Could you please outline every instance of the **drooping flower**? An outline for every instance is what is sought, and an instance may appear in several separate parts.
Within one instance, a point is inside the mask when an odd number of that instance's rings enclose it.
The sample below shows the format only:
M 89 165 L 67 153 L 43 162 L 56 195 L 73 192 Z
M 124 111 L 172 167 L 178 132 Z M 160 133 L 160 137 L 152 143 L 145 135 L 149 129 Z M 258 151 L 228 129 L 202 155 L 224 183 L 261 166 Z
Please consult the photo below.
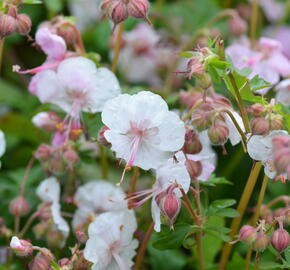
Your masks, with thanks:
M 277 92 L 276 99 L 277 101 L 286 106 L 290 106 L 290 79 L 287 79 L 282 81 L 273 89 Z
M 249 140 L 247 146 L 248 152 L 251 158 L 258 161 L 262 162 L 265 168 L 264 169 L 265 173 L 268 177 L 273 179 L 280 180 L 283 182 L 287 179 L 287 171 L 282 172 L 277 170 L 277 166 L 275 166 L 275 162 L 274 157 L 277 149 L 273 143 L 275 139 L 280 136 L 284 136 L 289 137 L 287 131 L 281 130 L 273 130 L 269 134 L 265 136 L 259 135 L 253 135 Z M 288 154 L 288 155 L 290 159 L 290 155 Z M 290 154 L 290 147 L 289 152 Z
M 5 154 L 6 145 L 6 141 L 4 136 L 4 132 L 3 134 L 2 130 L 0 130 L 0 157 L 3 156 L 4 152 Z M 1 160 L 0 162 L 0 169 L 1 167 Z
M 14 236 L 13 236 L 10 243 L 10 247 L 16 254 L 17 255 L 22 257 L 26 257 L 31 255 L 33 251 L 33 247 L 31 243 L 25 240 L 19 239 L 18 237 Z
M 41 182 L 36 191 L 37 196 L 45 203 L 50 203 L 50 209 L 53 223 L 52 224 L 51 231 L 56 231 L 61 233 L 63 238 L 61 242 L 61 246 L 63 246 L 64 245 L 69 233 L 69 227 L 67 223 L 63 217 L 61 215 L 61 207 L 59 202 L 60 198 L 60 185 L 55 177 L 50 177 Z
M 230 46 L 226 49 L 226 54 L 231 57 L 232 60 L 235 67 L 239 69 L 250 68 L 252 71 L 248 78 L 252 78 L 256 75 L 258 75 L 266 81 L 273 85 L 278 83 L 280 76 L 285 77 L 290 74 L 290 63 L 288 59 L 283 55 L 282 50 L 282 46 L 280 42 L 276 40 L 268 38 L 262 37 L 258 42 L 255 49 L 251 49 L 249 41 L 245 38 L 241 43 L 235 43 Z M 267 87 L 266 88 L 256 91 L 257 93 L 264 94 L 271 88 Z
M 137 227 L 136 219 L 133 211 L 129 211 L 115 212 L 109 212 L 99 215 L 89 227 L 88 231 L 89 237 L 84 250 L 84 257 L 89 261 L 93 263 L 92 270 L 109 270 L 113 269 L 128 270 L 134 265 L 132 260 L 136 253 L 135 250 L 138 245 L 138 241 L 132 237 Z
M 127 94 L 121 95 L 107 102 L 102 113 L 102 122 L 110 129 L 104 132 L 105 137 L 112 145 L 112 149 L 116 154 L 118 158 L 124 159 L 127 163 L 126 168 L 137 166 L 145 170 L 158 167 L 170 157 L 174 152 L 179 150 L 184 144 L 185 131 L 184 124 L 175 113 L 169 111 L 166 102 L 160 96 L 147 91 L 143 91 L 131 96 Z
M 84 185 L 79 187 L 74 197 L 74 201 L 78 207 L 74 215 L 72 223 L 73 228 L 77 231 L 81 230 L 81 229 L 97 216 L 105 212 L 116 211 L 120 212 L 128 209 L 126 200 L 124 202 L 125 195 L 121 188 L 117 187 L 109 182 L 102 180 L 94 180 L 96 181 L 91 181 Z

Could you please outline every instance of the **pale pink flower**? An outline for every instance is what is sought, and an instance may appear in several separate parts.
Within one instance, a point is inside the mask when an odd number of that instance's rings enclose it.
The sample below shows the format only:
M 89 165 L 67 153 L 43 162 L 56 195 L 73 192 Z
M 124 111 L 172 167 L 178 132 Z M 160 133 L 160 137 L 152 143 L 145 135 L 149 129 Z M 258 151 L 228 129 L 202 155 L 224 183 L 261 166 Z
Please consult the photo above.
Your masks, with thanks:
M 282 104 L 286 106 L 290 106 L 290 79 L 287 79 L 282 81 L 273 89 L 277 92 L 276 96 L 276 100 Z
M 278 0 L 259 0 L 259 3 L 265 14 L 268 20 L 272 22 L 275 22 L 283 18 L 283 15 L 284 17 L 286 7 L 285 4 Z M 252 1 L 254 0 L 250 0 Z
M 102 113 L 102 121 L 109 129 L 104 133 L 105 137 L 112 145 L 112 149 L 118 158 L 124 159 L 127 163 L 126 167 L 137 166 L 145 170 L 156 168 L 166 161 L 174 152 L 179 150 L 184 144 L 185 131 L 184 124 L 174 112 L 170 112 L 166 103 L 160 96 L 147 91 L 143 91 L 131 96 L 127 94 L 121 95 L 107 102 Z
M 248 152 L 250 156 L 253 160 L 261 161 L 263 163 L 264 167 L 265 174 L 270 178 L 273 179 L 287 179 L 287 174 L 278 175 L 276 170 L 274 166 L 273 157 L 274 152 L 273 150 L 273 146 L 272 142 L 275 137 L 282 135 L 287 135 L 288 133 L 287 131 L 281 130 L 274 130 L 269 133 L 269 134 L 265 136 L 261 135 L 253 135 L 249 140 L 247 146 Z
M 232 60 L 235 67 L 239 69 L 250 68 L 252 72 L 249 76 L 249 78 L 253 78 L 254 76 L 258 75 L 262 78 L 267 82 L 273 85 L 279 82 L 280 76 L 285 77 L 290 75 L 290 63 L 288 59 L 283 55 L 282 50 L 282 46 L 280 42 L 276 40 L 267 38 L 261 38 L 258 43 L 256 49 L 254 50 L 250 48 L 250 44 L 248 40 L 244 39 L 243 43 L 235 43 L 230 46 L 226 49 L 226 54 L 231 57 Z M 264 94 L 271 88 L 268 87 L 257 91 L 257 93 Z
M 121 212 L 108 212 L 97 216 L 93 223 L 90 224 L 88 231 L 89 237 L 84 250 L 84 256 L 86 260 L 93 263 L 92 270 L 129 270 L 133 265 L 133 258 L 136 253 L 135 251 L 138 245 L 138 241 L 132 237 L 137 227 L 136 219 L 133 211 L 123 211 Z

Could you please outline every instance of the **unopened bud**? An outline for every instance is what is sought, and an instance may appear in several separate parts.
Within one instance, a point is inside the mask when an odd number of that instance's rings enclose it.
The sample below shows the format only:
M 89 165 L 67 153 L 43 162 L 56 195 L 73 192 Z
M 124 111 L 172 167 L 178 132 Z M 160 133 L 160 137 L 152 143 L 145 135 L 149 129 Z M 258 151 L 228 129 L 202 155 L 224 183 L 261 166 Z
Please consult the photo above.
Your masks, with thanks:
M 59 231 L 53 230 L 51 230 L 47 233 L 46 238 L 48 246 L 56 248 L 60 247 L 63 242 L 64 238 L 62 233 Z
M 227 126 L 225 124 L 221 123 L 215 123 L 215 124 L 211 126 L 208 130 L 208 136 L 212 144 L 217 145 L 221 145 L 225 144 L 228 139 L 229 135 L 229 130 Z
M 235 35 L 239 36 L 243 34 L 247 31 L 247 23 L 237 14 L 233 16 L 232 16 L 229 21 L 228 24 L 230 32 Z
M 199 176 L 201 175 L 202 171 L 202 165 L 200 161 L 194 161 L 189 159 L 187 160 L 186 160 L 185 164 L 188 172 L 191 178 L 191 179 L 195 179 Z
M 48 160 L 51 156 L 52 152 L 52 150 L 50 146 L 45 144 L 41 144 L 37 149 L 34 154 L 35 158 L 36 158 L 42 161 Z
M 62 258 L 62 259 L 58 261 L 58 265 L 61 267 L 67 266 L 71 264 L 71 263 L 70 259 L 66 258 Z
M 16 32 L 20 34 L 21 35 L 26 35 L 30 32 L 32 23 L 30 17 L 28 15 L 24 14 L 18 14 L 16 18 Z
M 197 133 L 193 130 L 189 129 L 186 130 L 185 138 L 185 142 L 183 148 L 184 152 L 188 154 L 196 154 L 202 151 L 202 145 L 199 139 L 199 137 Z
M 253 246 L 254 250 L 258 252 L 262 252 L 268 247 L 270 240 L 268 236 L 263 232 L 262 231 L 258 233 L 257 236 L 256 240 L 253 242 Z
M 250 106 L 248 110 L 250 114 L 251 113 L 254 116 L 260 116 L 264 111 L 264 106 L 260 104 L 252 104 L 254 105 Z
M 275 114 L 277 115 L 272 115 L 270 118 L 269 123 L 270 121 L 270 130 L 279 130 L 283 128 L 283 116 L 281 115 Z
M 67 164 L 69 168 L 73 168 L 79 160 L 79 156 L 78 156 L 77 152 L 72 149 L 69 149 L 64 152 L 63 157 L 64 160 Z
M 285 209 L 283 208 L 279 208 L 275 210 L 274 213 L 274 217 L 281 217 L 285 215 Z
M 170 193 L 163 197 L 160 203 L 161 203 L 161 208 L 162 212 L 168 220 L 168 221 L 171 227 L 172 226 L 180 210 L 181 202 L 180 204 L 180 199 L 170 192 Z
M 37 127 L 49 131 L 56 131 L 57 129 L 57 125 L 61 123 L 61 120 L 57 113 L 51 112 L 41 112 L 37 114 L 32 118 L 32 120 L 33 124 Z
M 272 235 L 271 239 L 271 243 L 272 245 L 279 253 L 286 249 L 289 245 L 290 242 L 289 238 L 289 234 L 285 229 L 281 228 L 275 230 Z
M 207 73 L 205 73 L 201 75 L 197 75 L 196 78 L 196 85 L 202 88 L 203 89 L 207 89 L 212 85 L 212 81 L 210 75 Z
M 33 260 L 29 265 L 29 270 L 51 270 L 50 265 L 53 259 L 47 256 L 42 253 L 38 253 Z
M 36 239 L 40 239 L 43 238 L 47 231 L 48 227 L 48 226 L 45 222 L 41 222 L 39 223 L 33 227 L 33 231 L 35 235 Z
M 9 15 L 3 14 L 0 18 L 0 38 L 3 38 L 12 34 L 16 31 L 16 19 Z
M 130 0 L 127 6 L 129 15 L 135 18 L 143 18 L 147 19 L 147 15 L 149 8 L 149 4 L 148 0 Z
M 240 241 L 247 243 L 251 243 L 255 241 L 257 237 L 257 232 L 256 228 L 253 227 L 249 225 L 245 225 L 240 229 L 239 236 Z
M 26 257 L 31 255 L 33 251 L 33 247 L 31 243 L 25 240 L 21 240 L 17 237 L 15 236 L 11 238 L 10 247 L 16 255 L 22 257 Z
M 72 45 L 76 44 L 78 38 L 78 34 L 73 26 L 69 23 L 64 23 L 58 27 L 57 30 L 57 34 L 60 36 L 65 40 L 68 45 Z
M 194 111 L 191 118 L 191 122 L 194 127 L 199 131 L 202 131 L 209 128 L 212 124 L 212 119 L 211 121 L 212 116 L 213 108 L 211 105 L 204 103 L 206 104 L 202 104 L 202 106 L 198 109 Z
M 10 202 L 9 206 L 9 210 L 12 215 L 21 217 L 26 215 L 29 213 L 30 209 L 29 203 L 27 201 L 23 196 L 18 196 Z
M 106 140 L 105 135 L 104 135 L 107 130 L 108 130 L 110 129 L 106 126 L 103 126 L 99 132 L 98 137 L 98 142 L 102 144 L 104 146 L 110 146 L 111 144 Z
M 122 22 L 128 18 L 128 13 L 126 4 L 122 1 L 124 0 L 117 0 L 112 2 L 111 2 L 109 6 L 108 7 L 107 13 L 115 25 L 116 25 Z
M 263 117 L 254 117 L 251 122 L 251 126 L 252 134 L 255 135 L 265 135 L 269 133 L 270 129 L 270 124 L 268 120 Z

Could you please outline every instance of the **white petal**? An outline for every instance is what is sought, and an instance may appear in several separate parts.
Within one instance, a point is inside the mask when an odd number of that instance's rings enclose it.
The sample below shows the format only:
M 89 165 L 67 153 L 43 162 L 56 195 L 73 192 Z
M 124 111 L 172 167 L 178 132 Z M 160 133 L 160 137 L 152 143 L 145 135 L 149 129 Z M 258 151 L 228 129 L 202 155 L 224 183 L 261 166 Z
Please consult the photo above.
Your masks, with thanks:
M 226 113 L 225 116 L 226 124 L 229 129 L 229 137 L 230 141 L 233 146 L 239 143 L 241 140 L 242 139 L 240 134 L 229 116 Z M 241 116 L 236 112 L 232 111 L 232 113 L 239 126 L 242 130 L 244 133 L 245 129 Z
M 10 243 L 10 247 L 13 248 L 18 248 L 22 246 L 22 245 L 18 237 L 14 236 L 13 236 Z
M 154 222 L 154 229 L 156 232 L 160 232 L 161 230 L 161 225 L 160 214 L 161 212 L 159 207 L 156 202 L 155 197 L 153 197 L 151 205 L 151 210 L 152 218 Z
M 0 130 L 0 157 L 4 154 L 6 147 L 6 143 L 4 133 L 3 134 L 2 130 Z
M 55 177 L 51 177 L 42 181 L 38 187 L 36 191 L 37 196 L 42 200 L 45 202 L 58 202 L 60 197 L 60 185 L 56 178 Z

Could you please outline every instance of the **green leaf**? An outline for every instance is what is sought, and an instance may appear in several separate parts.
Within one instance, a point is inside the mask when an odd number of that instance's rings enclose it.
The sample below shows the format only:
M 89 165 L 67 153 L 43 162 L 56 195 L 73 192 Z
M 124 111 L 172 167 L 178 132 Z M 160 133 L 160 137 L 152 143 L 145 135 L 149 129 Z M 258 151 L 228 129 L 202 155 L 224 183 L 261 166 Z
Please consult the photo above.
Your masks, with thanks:
M 56 13 L 60 12 L 62 10 L 63 6 L 63 1 L 61 0 L 44 0 L 44 2 L 47 8 L 52 11 Z
M 232 208 L 224 208 L 226 209 L 221 209 L 215 212 L 214 215 L 226 217 L 232 217 L 230 218 L 238 217 L 240 215 L 238 211 Z
M 185 58 L 190 58 L 194 55 L 192 53 L 188 52 L 180 52 L 176 53 L 176 54 Z
M 55 261 L 52 261 L 51 263 L 51 267 L 55 270 L 61 270 L 61 269 Z
M 235 204 L 236 202 L 236 200 L 232 199 L 223 199 L 221 200 L 215 200 L 211 205 L 211 207 L 219 209 L 221 209 L 229 207 Z
M 261 262 L 259 266 L 259 269 L 273 269 L 271 270 L 279 268 L 282 269 L 284 268 L 282 264 L 281 266 L 281 264 L 269 261 L 267 262 Z
M 161 232 L 157 234 L 158 240 L 157 240 L 153 243 L 153 247 L 160 250 L 173 249 L 179 248 L 182 244 L 186 236 L 190 230 L 191 230 L 192 226 L 188 224 L 176 224 L 173 231 L 170 231 L 169 228 L 163 228 L 162 232 Z
M 43 3 L 42 0 L 23 0 L 21 1 L 25 4 L 42 4 Z
M 243 269 L 244 267 L 244 263 L 245 265 L 243 257 L 240 256 L 238 252 L 235 252 L 233 255 L 231 260 L 228 265 L 227 270 L 234 270 Z
M 252 92 L 268 87 L 272 87 L 272 85 L 265 81 L 265 80 L 261 78 L 257 75 L 253 77 L 250 81 L 250 88 Z
M 213 174 L 207 181 L 201 182 L 199 183 L 203 186 L 210 186 L 214 187 L 218 184 L 224 184 L 233 185 L 233 183 L 226 179 L 222 177 L 217 177 Z

